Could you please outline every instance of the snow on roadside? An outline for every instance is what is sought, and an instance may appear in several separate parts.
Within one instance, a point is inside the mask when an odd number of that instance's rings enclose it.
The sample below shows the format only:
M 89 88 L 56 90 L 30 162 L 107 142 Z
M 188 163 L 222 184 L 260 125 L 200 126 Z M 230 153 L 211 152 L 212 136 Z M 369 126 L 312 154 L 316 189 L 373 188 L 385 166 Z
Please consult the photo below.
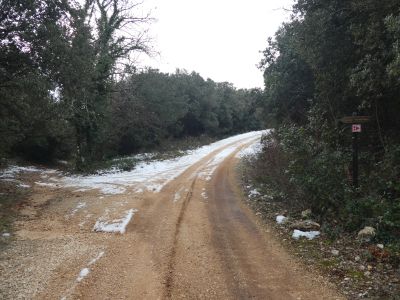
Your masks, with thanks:
M 0 180 L 4 180 L 5 181 L 13 179 L 20 173 L 40 173 L 42 174 L 42 178 L 47 178 L 49 173 L 50 174 L 55 174 L 60 173 L 59 171 L 52 169 L 42 169 L 32 166 L 23 167 L 21 166 L 17 166 L 13 165 L 15 166 L 9 166 L 9 167 L 5 169 L 0 171 Z
M 282 215 L 278 215 L 276 218 L 276 222 L 279 224 L 283 224 L 287 221 L 287 217 L 286 217 Z
M 28 184 L 19 183 L 21 184 L 18 184 L 18 187 L 25 188 L 29 188 L 32 186 Z
M 115 219 L 111 221 L 109 221 L 105 220 L 105 217 L 102 217 L 98 220 L 96 222 L 93 228 L 93 231 L 102 232 L 106 232 L 110 233 L 114 232 L 117 233 L 124 234 L 126 230 L 126 227 L 129 223 L 133 216 L 138 210 L 136 209 L 128 209 L 130 210 L 126 211 L 126 215 L 120 219 Z
M 261 195 L 261 194 L 256 188 L 251 190 L 248 192 L 248 197 L 251 198 Z
M 57 184 L 53 183 L 39 182 L 35 182 L 36 185 L 48 187 L 55 188 L 59 187 Z
M 266 131 L 256 131 L 234 136 L 199 148 L 195 150 L 190 151 L 185 155 L 177 158 L 160 161 L 143 162 L 138 164 L 133 170 L 121 172 L 108 172 L 101 174 L 86 176 L 70 176 L 62 177 L 59 181 L 63 186 L 92 189 L 98 189 L 105 194 L 121 194 L 125 192 L 127 188 L 136 185 L 142 185 L 142 188 L 149 191 L 158 192 L 170 181 L 182 174 L 185 170 L 211 153 L 222 147 L 227 146 L 232 143 L 238 143 L 223 150 L 209 163 L 210 169 L 205 176 L 209 176 L 216 169 L 212 167 L 221 162 L 236 149 L 239 145 L 247 143 L 254 139 L 259 138 Z
M 0 178 L 6 178 L 10 179 L 15 177 L 15 176 L 21 172 L 38 172 L 43 171 L 35 167 L 28 167 L 14 166 L 10 166 L 10 167 L 2 171 L 0 175 Z
M 262 151 L 262 145 L 259 140 L 257 143 L 252 144 L 247 147 L 244 148 L 236 154 L 237 159 L 238 158 L 241 158 L 249 156 L 254 156 L 258 154 Z
M 13 179 L 19 172 L 39 172 L 43 175 L 49 175 L 46 177 L 42 177 L 41 181 L 35 182 L 36 185 L 54 188 L 59 187 L 67 187 L 76 188 L 76 191 L 81 191 L 97 189 L 102 193 L 106 195 L 124 194 L 128 188 L 135 186 L 144 190 L 158 192 L 169 182 L 180 175 L 191 166 L 213 152 L 223 147 L 229 147 L 222 150 L 208 163 L 208 167 L 204 170 L 202 175 L 209 181 L 212 175 L 219 163 L 236 150 L 238 146 L 245 144 L 262 136 L 266 131 L 255 131 L 230 137 L 188 152 L 187 154 L 177 158 L 160 161 L 148 161 L 137 164 L 133 170 L 120 172 L 113 170 L 100 174 L 85 176 L 80 175 L 62 176 L 61 172 L 54 170 L 45 170 L 34 167 L 23 167 L 13 166 L 1 172 L 0 173 L 0 180 L 9 179 Z M 143 156 L 148 158 L 148 154 Z M 50 182 L 44 182 L 45 179 Z M 56 177 L 50 175 L 58 175 Z
M 299 230 L 295 229 L 292 235 L 293 238 L 295 239 L 299 239 L 301 237 L 305 237 L 310 240 L 311 240 L 319 236 L 320 234 L 320 232 L 318 231 L 310 231 L 306 232 Z

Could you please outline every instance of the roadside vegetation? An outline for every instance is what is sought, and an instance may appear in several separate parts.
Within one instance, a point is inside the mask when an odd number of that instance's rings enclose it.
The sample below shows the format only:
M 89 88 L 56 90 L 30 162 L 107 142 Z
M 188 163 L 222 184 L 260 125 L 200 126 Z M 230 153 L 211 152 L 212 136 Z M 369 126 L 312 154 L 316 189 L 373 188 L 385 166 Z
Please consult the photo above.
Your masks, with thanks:
M 270 38 L 260 66 L 264 71 L 265 84 L 263 119 L 273 131 L 263 139 L 261 153 L 248 164 L 250 180 L 266 197 L 258 199 L 256 205 L 265 215 L 283 214 L 293 220 L 302 219 L 302 212 L 309 212 L 306 217 L 320 224 L 322 243 L 330 243 L 329 252 L 337 247 L 340 258 L 330 253 L 331 261 L 322 261 L 313 256 L 317 262 L 327 266 L 341 281 L 356 277 L 375 291 L 360 290 L 360 297 L 383 299 L 398 299 L 399 283 L 395 280 L 400 274 L 400 117 L 400 5 L 398 1 L 319 1 L 299 0 L 293 5 L 291 21 L 283 24 L 274 37 Z M 352 140 L 351 125 L 341 123 L 340 118 L 353 115 L 370 116 L 370 122 L 362 124 L 362 131 L 359 135 L 359 187 L 354 187 L 352 180 Z M 349 271 L 337 266 L 341 264 L 345 267 L 352 266 Z M 391 273 L 390 279 L 378 276 Z M 313 248 L 306 249 L 312 257 Z M 320 243 L 312 241 L 319 248 Z M 271 209 L 271 203 L 277 206 Z M 366 230 L 370 234 L 365 238 Z
M 292 20 L 284 25 L 268 43 L 261 66 L 264 70 L 265 86 L 264 116 L 269 124 L 276 129 L 263 140 L 263 151 L 257 162 L 257 179 L 267 185 L 278 199 L 288 202 L 293 209 L 311 209 L 315 218 L 325 225 L 326 230 L 333 238 L 343 232 L 355 232 L 366 225 L 376 228 L 376 240 L 397 248 L 400 238 L 400 120 L 399 116 L 400 110 L 400 5 L 398 1 L 387 1 L 380 3 L 373 1 L 317 1 L 299 0 L 293 7 Z M 359 134 L 360 146 L 360 186 L 354 189 L 351 180 L 352 168 L 351 127 L 338 121 L 345 116 L 350 116 L 354 113 L 371 117 L 371 122 L 363 124 L 363 131 Z
M 153 21 L 150 15 L 142 14 L 139 2 L 123 0 L 77 1 L 62 0 L 50 1 L 16 1 L 6 0 L 0 2 L 0 157 L 9 159 L 18 157 L 33 162 L 47 163 L 59 160 L 66 160 L 78 171 L 92 171 L 100 163 L 117 157 L 161 149 L 167 149 L 178 141 L 205 136 L 216 138 L 260 128 L 262 124 L 259 114 L 262 93 L 259 89 L 239 90 L 229 83 L 217 83 L 209 79 L 203 79 L 199 74 L 178 70 L 171 75 L 151 69 L 139 69 L 133 58 L 140 54 L 149 55 L 154 54 L 150 39 L 146 34 L 147 28 Z

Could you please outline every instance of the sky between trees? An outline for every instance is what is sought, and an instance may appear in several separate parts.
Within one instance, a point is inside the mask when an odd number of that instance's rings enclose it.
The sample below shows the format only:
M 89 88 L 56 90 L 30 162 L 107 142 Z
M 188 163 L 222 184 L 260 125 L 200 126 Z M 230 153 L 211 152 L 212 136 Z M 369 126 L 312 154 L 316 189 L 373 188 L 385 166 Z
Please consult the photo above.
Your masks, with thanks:
M 151 16 L 157 20 L 151 25 L 149 33 L 153 38 L 153 46 L 160 53 L 153 58 L 141 57 L 141 64 L 157 68 L 164 72 L 174 72 L 176 68 L 186 69 L 190 72 L 195 71 L 206 78 L 211 78 L 218 82 L 230 82 L 239 88 L 263 87 L 263 73 L 256 68 L 262 57 L 261 51 L 265 48 L 267 38 L 274 35 L 282 22 L 289 19 L 290 12 L 282 8 L 290 8 L 293 3 L 293 0 L 253 0 L 247 1 L 233 0 L 188 0 L 146 0 L 143 4 L 143 10 L 151 11 Z

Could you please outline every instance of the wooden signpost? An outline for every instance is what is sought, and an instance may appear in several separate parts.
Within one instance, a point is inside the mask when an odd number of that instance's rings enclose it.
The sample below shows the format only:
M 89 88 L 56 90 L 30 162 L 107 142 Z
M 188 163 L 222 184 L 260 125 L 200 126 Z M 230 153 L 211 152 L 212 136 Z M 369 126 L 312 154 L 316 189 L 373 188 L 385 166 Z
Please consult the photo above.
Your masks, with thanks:
M 352 181 L 354 188 L 358 188 L 359 184 L 358 183 L 358 134 L 362 132 L 362 123 L 366 123 L 370 121 L 371 117 L 369 116 L 357 116 L 356 113 L 353 113 L 353 116 L 349 116 L 343 117 L 340 121 L 345 124 L 351 124 L 352 132 L 352 147 L 353 151 L 352 174 Z

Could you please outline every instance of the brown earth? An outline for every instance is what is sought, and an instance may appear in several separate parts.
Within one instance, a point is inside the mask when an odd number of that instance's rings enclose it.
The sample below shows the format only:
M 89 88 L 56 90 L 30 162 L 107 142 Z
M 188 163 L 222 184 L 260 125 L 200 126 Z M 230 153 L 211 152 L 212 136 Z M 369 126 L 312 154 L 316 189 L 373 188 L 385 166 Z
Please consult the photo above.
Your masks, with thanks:
M 6 299 L 217 299 L 344 299 L 330 283 L 320 276 L 306 272 L 301 264 L 293 260 L 278 243 L 270 232 L 242 202 L 243 197 L 235 176 L 236 152 L 226 158 L 215 171 L 210 182 L 198 175 L 207 167 L 207 163 L 224 148 L 220 148 L 188 169 L 184 173 L 164 187 L 160 193 L 127 194 L 101 198 L 97 192 L 89 191 L 77 194 L 62 188 L 50 190 L 45 187 L 35 187 L 29 203 L 23 209 L 23 214 L 15 224 L 16 236 L 0 255 L 0 298 Z M 112 214 L 119 215 L 131 207 L 138 210 L 129 224 L 124 235 L 91 231 L 96 220 L 107 209 Z M 90 268 L 90 273 L 80 281 L 76 279 L 83 268 Z M 73 209 L 82 201 L 87 205 L 78 211 Z M 174 201 L 179 190 L 181 194 L 180 200 Z M 239 151 L 243 144 L 237 143 Z

